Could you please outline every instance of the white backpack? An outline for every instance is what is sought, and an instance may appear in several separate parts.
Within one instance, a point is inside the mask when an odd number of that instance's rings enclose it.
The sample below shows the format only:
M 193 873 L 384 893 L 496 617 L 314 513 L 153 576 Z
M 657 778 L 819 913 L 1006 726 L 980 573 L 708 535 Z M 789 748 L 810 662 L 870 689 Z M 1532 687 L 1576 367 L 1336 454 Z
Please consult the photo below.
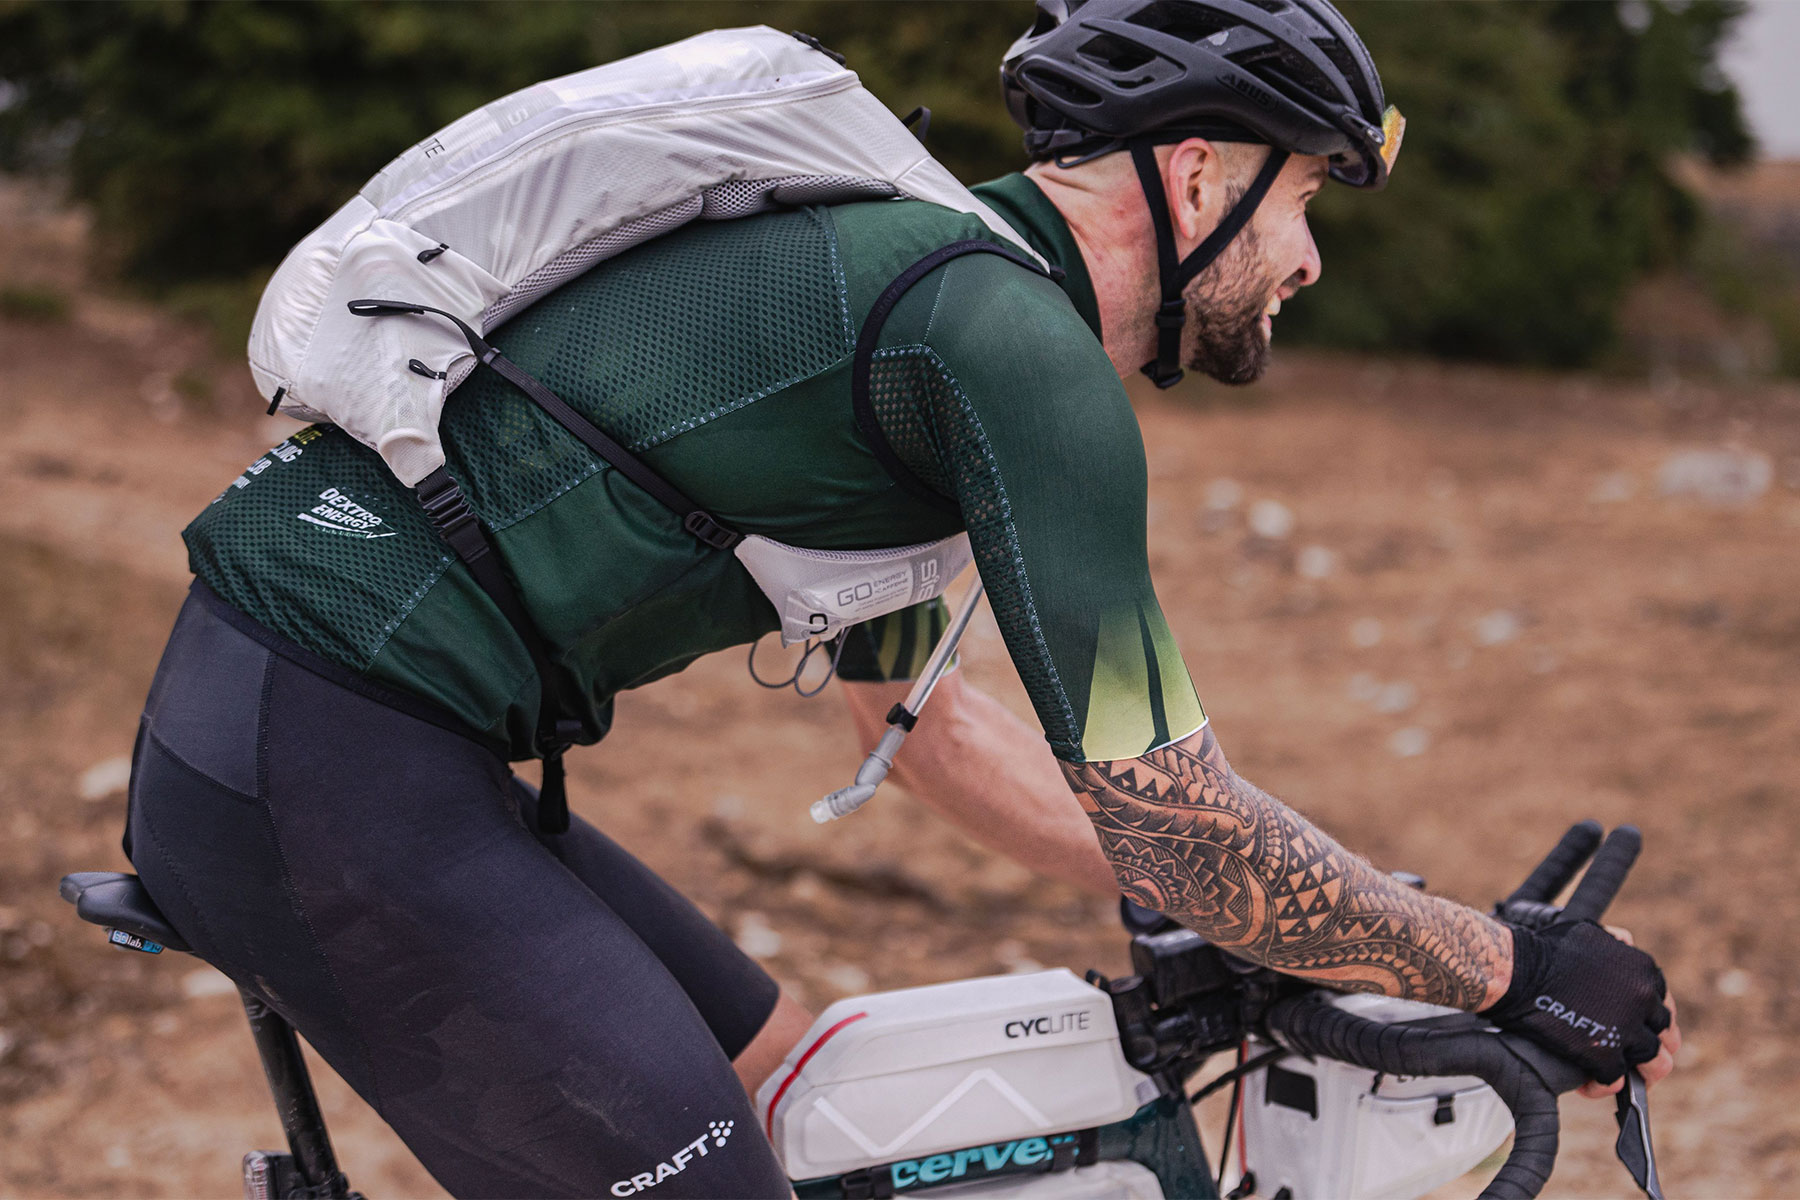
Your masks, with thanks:
M 1017 234 L 959 183 L 840 62 L 810 39 L 755 27 L 717 31 L 524 89 L 467 115 L 399 156 L 288 255 L 269 282 L 258 308 L 248 347 L 252 374 L 274 411 L 334 424 L 377 451 L 403 483 L 412 488 L 446 462 L 437 427 L 446 397 L 477 364 L 468 342 L 449 322 L 425 317 L 373 321 L 350 313 L 349 301 L 390 296 L 443 310 L 484 334 L 536 299 L 605 259 L 696 219 L 729 219 L 788 205 L 898 196 L 931 201 L 978 217 L 1036 262 Z
M 584 732 L 551 648 L 535 625 L 447 466 L 438 426 L 446 396 L 480 363 L 494 369 L 600 457 L 669 509 L 699 542 L 735 553 L 780 615 L 783 642 L 826 638 L 855 622 L 934 598 L 971 559 L 966 535 L 874 552 L 815 552 L 729 529 L 483 339 L 508 317 L 601 261 L 697 219 L 731 219 L 790 205 L 904 197 L 929 201 L 979 217 L 1006 245 L 973 238 L 945 246 L 904 272 L 876 304 L 859 339 L 858 362 L 866 366 L 886 311 L 921 272 L 964 252 L 994 252 L 1046 274 L 1046 265 L 1009 226 L 965 188 L 816 39 L 756 27 L 710 33 L 522 90 L 466 116 L 404 153 L 289 254 L 264 290 L 248 343 L 251 371 L 274 411 L 333 424 L 375 450 L 417 498 L 435 530 L 517 632 L 543 683 L 534 748 L 545 762 L 538 820 L 547 833 L 567 829 L 562 755 Z

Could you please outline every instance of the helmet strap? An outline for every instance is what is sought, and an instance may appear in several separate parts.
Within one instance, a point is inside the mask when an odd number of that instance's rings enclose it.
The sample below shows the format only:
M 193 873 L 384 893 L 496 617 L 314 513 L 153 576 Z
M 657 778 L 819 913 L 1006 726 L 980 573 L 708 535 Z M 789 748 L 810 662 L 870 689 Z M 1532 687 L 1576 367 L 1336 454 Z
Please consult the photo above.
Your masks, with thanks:
M 1157 356 L 1141 370 L 1161 390 L 1180 382 L 1184 374 L 1180 364 L 1181 337 L 1187 316 L 1183 293 L 1187 285 L 1219 256 L 1249 221 L 1289 157 L 1288 152 L 1273 146 L 1265 163 L 1243 196 L 1196 249 L 1184 259 L 1177 259 L 1174 233 L 1162 176 L 1153 148 L 1158 142 L 1150 137 L 1137 137 L 1128 144 L 1155 230 L 1162 303 L 1154 319 L 1158 332 Z

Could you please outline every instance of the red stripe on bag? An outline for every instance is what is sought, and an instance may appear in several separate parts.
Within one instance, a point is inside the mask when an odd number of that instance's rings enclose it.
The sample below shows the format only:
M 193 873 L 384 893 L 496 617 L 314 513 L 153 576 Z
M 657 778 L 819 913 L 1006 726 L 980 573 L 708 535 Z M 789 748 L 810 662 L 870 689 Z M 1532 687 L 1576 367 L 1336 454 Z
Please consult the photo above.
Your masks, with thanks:
M 765 1131 L 772 1140 L 772 1125 L 774 1113 L 781 1099 L 807 1063 L 823 1046 L 833 1036 L 848 1025 L 867 1016 L 867 1012 L 858 1012 L 839 1021 L 824 1032 L 802 1055 L 792 1070 L 783 1081 L 769 1104 L 765 1120 Z

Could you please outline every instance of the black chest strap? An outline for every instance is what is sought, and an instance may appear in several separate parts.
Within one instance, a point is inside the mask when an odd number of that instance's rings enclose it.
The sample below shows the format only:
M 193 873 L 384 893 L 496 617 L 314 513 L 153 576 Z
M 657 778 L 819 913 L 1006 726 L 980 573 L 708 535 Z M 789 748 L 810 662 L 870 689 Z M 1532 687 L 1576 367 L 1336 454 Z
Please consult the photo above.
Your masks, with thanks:
M 565 833 L 569 823 L 563 755 L 579 736 L 604 732 L 587 729 L 578 717 L 569 679 L 556 663 L 553 650 L 529 614 L 480 521 L 446 467 L 440 467 L 421 480 L 414 493 L 434 529 L 509 623 L 527 650 L 540 681 L 541 694 L 533 747 L 544 762 L 538 825 L 544 833 Z M 679 517 L 689 533 L 711 548 L 730 549 L 742 536 L 724 525 L 518 365 L 509 360 L 465 322 L 449 312 L 419 304 L 384 300 L 357 300 L 347 306 L 354 315 L 372 317 L 405 314 L 442 316 L 456 325 L 480 363 L 498 372 L 605 462 Z

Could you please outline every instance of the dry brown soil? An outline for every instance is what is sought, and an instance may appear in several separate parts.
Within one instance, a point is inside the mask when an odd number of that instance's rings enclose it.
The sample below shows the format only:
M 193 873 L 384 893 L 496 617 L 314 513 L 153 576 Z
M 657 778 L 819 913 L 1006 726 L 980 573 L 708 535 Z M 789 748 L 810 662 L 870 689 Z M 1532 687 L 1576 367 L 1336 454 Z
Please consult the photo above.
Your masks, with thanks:
M 1646 858 L 1615 913 L 1665 962 L 1689 1041 L 1676 1076 L 1656 1092 L 1656 1127 L 1669 1194 L 1713 1197 L 1800 1194 L 1800 998 L 1795 802 L 1800 801 L 1800 388 L 1629 381 L 1288 354 L 1262 386 L 1139 397 L 1151 471 L 1154 569 L 1164 603 L 1233 764 L 1385 867 L 1416 869 L 1442 891 L 1481 905 L 1504 891 L 1567 822 L 1587 816 L 1644 827 Z M 292 426 L 262 416 L 241 367 L 165 317 L 82 282 L 80 222 L 12 184 L 0 190 L 0 286 L 51 285 L 74 299 L 66 320 L 0 322 L 0 1196 L 232 1195 L 239 1154 L 280 1139 L 234 999 L 200 963 L 115 952 L 54 897 L 55 879 L 72 868 L 120 868 L 121 794 L 82 799 L 78 782 L 88 768 L 129 753 L 137 710 L 187 579 L 178 531 L 244 463 Z M 759 691 L 731 653 L 622 700 L 614 739 L 573 760 L 574 805 L 686 889 L 731 929 L 765 922 L 781 939 L 767 964 L 804 1001 L 1044 963 L 1122 971 L 1124 945 L 1105 908 L 970 847 L 894 788 L 854 819 L 824 830 L 807 820 L 806 803 L 850 776 L 858 757 L 840 704 Z M 395 1138 L 327 1071 L 322 1096 L 350 1178 L 375 1197 L 440 1194 Z M 1658 494 L 1658 469 L 1672 451 L 1724 446 L 1769 454 L 1777 479 L 1750 503 L 1721 508 Z M 1555 1196 L 1629 1194 L 1611 1154 L 1611 1106 L 1570 1100 Z M 1020 689 L 989 621 L 971 639 L 967 670 L 1024 712 Z M 1256 501 L 1277 501 L 1294 519 L 1285 537 L 1255 537 L 1248 516 Z M 1208 508 L 1209 487 L 1226 479 L 1242 488 L 1236 507 Z

